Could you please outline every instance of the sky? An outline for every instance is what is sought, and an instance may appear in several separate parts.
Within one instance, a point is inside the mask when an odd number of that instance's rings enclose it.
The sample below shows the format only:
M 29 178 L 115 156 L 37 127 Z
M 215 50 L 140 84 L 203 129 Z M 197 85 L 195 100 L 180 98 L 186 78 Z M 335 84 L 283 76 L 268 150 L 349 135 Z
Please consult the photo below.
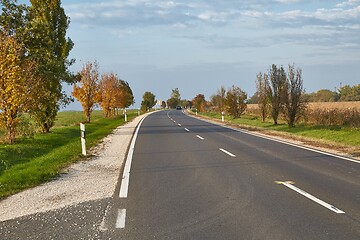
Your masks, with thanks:
M 158 100 L 168 100 L 172 89 L 179 88 L 182 99 L 192 99 L 198 94 L 204 94 L 207 100 L 223 85 L 227 89 L 233 85 L 238 86 L 252 96 L 256 90 L 255 79 L 259 72 L 267 72 L 272 64 L 287 66 L 294 63 L 296 67 L 301 68 L 306 92 L 314 92 L 321 89 L 334 90 L 342 85 L 355 85 L 360 83 L 359 71 L 360 65 L 360 0 L 335 1 L 331 0 L 246 0 L 240 1 L 228 0 L 224 1 L 216 0 L 175 0 L 171 1 L 161 0 L 63 0 L 62 4 L 71 21 L 67 34 L 75 44 L 69 58 L 76 58 L 76 63 L 70 68 L 73 72 L 79 71 L 86 62 L 95 60 L 99 62 L 101 72 L 112 72 L 130 84 L 135 96 L 135 107 L 139 107 L 144 92 L 149 91 L 155 94 Z M 67 107 L 68 110 L 81 110 L 80 103 L 74 103 Z M 72 86 L 63 86 L 67 93 L 71 92 Z

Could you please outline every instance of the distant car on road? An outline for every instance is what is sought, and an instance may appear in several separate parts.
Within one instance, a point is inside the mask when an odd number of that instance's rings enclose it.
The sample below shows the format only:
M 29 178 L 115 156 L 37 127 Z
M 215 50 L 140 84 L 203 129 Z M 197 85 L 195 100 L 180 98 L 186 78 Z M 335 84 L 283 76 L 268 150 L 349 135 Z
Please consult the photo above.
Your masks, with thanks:
M 182 110 L 182 107 L 181 106 L 177 106 L 176 109 L 177 110 Z

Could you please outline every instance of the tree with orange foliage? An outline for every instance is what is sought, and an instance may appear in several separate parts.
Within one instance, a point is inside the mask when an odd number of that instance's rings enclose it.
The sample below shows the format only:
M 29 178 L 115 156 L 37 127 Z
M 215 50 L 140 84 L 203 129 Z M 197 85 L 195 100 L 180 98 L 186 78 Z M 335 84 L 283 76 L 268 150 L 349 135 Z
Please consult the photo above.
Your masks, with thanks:
M 205 96 L 202 94 L 198 94 L 197 96 L 193 98 L 192 103 L 195 108 L 200 112 L 204 112 L 205 111 L 205 107 L 206 103 Z
M 99 67 L 97 61 L 93 62 L 87 62 L 83 67 L 80 73 L 78 78 L 78 82 L 74 84 L 74 88 L 72 94 L 81 104 L 88 123 L 90 123 L 91 112 L 92 112 L 96 104 L 97 98 L 99 91 L 99 70 L 98 72 Z
M 118 78 L 117 75 L 112 73 L 108 74 L 104 73 L 102 76 L 99 86 L 99 93 L 97 97 L 97 100 L 104 112 L 105 117 L 115 116 L 116 109 L 120 108 L 124 108 L 128 107 L 134 103 L 134 98 L 130 87 L 128 83 Z
M 106 73 L 102 75 L 101 80 L 99 86 L 99 93 L 97 97 L 98 102 L 102 109 L 103 109 L 105 117 L 108 118 L 112 115 L 112 111 L 114 107 L 115 104 L 116 106 L 116 98 L 115 98 L 117 86 L 117 76 L 114 74 L 106 74 Z
M 8 141 L 10 144 L 15 142 L 16 127 L 19 122 L 19 116 L 30 108 L 36 95 L 37 85 L 39 81 L 35 81 L 35 78 L 32 69 L 36 66 L 34 62 L 30 62 L 24 58 L 24 47 L 16 40 L 14 36 L 10 36 L 0 33 L 0 109 L 0 125 L 6 129 Z

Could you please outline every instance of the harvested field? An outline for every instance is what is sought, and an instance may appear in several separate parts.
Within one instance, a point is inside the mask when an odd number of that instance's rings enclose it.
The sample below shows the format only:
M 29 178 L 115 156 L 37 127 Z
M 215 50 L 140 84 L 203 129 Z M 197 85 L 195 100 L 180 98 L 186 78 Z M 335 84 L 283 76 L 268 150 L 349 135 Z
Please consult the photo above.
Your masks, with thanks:
M 308 124 L 318 125 L 333 126 L 340 126 L 356 128 L 360 128 L 360 101 L 355 101 L 353 102 L 323 102 L 309 103 L 308 108 L 300 121 L 304 122 Z M 257 104 L 248 104 L 247 111 L 246 109 L 247 114 L 260 116 L 260 112 Z M 278 118 L 282 118 L 281 114 Z
M 354 108 L 360 110 L 360 101 L 353 101 L 351 102 L 313 102 L 308 104 L 308 107 L 311 109 L 354 109 Z
M 309 109 L 313 109 L 311 110 L 318 109 L 355 109 L 353 108 L 360 110 L 360 101 L 353 101 L 351 102 L 312 102 L 308 104 Z M 250 111 L 259 109 L 258 108 L 258 104 L 248 104 L 247 106 Z

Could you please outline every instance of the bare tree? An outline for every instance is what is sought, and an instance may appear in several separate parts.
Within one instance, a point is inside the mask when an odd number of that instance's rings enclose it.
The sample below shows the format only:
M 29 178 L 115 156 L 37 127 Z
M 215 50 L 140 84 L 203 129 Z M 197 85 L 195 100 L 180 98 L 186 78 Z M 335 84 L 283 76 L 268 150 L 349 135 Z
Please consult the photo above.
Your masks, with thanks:
M 283 67 L 277 68 L 277 66 L 273 64 L 269 73 L 268 96 L 270 100 L 271 108 L 271 114 L 273 118 L 275 126 L 276 125 L 278 124 L 278 119 L 279 115 L 281 112 L 284 105 L 284 97 L 286 93 L 286 75 L 285 71 Z
M 257 75 L 257 79 L 256 83 L 258 100 L 258 105 L 262 119 L 263 123 L 265 121 L 267 114 L 268 102 L 268 98 L 267 94 L 268 90 L 268 75 L 264 73 L 263 75 L 261 72 Z
M 286 85 L 285 84 L 286 94 L 284 108 L 284 115 L 289 127 L 294 127 L 295 124 L 302 115 L 307 106 L 307 103 L 302 96 L 303 96 L 304 92 L 303 82 L 302 75 L 302 71 L 299 67 L 295 70 L 294 63 L 293 65 L 289 65 L 288 69 Z

